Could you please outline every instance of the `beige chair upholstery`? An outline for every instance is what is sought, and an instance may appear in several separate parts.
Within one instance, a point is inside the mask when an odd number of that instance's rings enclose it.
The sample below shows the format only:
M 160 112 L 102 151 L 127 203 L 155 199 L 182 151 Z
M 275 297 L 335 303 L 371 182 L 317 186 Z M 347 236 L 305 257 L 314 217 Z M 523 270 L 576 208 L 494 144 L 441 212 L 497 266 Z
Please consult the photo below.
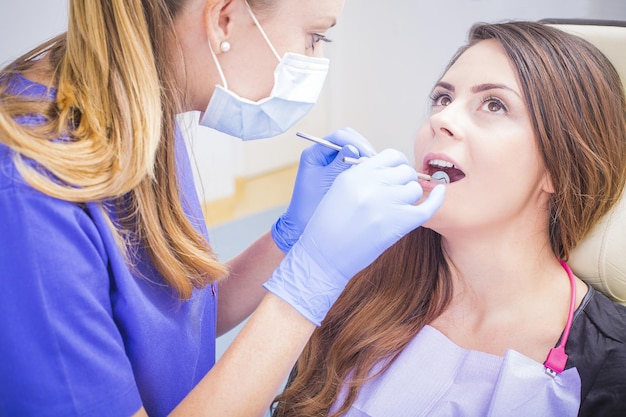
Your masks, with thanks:
M 569 263 L 575 274 L 616 301 L 626 304 L 626 191 L 620 201 L 575 249 L 570 256 Z M 626 21 L 609 21 L 570 19 L 544 19 L 542 22 L 582 37 L 596 46 L 608 57 L 619 72 L 625 91 L 626 89 Z

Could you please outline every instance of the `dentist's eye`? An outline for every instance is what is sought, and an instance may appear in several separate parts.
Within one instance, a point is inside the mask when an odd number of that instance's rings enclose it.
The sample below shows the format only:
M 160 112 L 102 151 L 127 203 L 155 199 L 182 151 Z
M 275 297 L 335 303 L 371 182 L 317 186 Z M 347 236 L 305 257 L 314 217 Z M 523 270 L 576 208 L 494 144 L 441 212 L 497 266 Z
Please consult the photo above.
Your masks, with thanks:
M 312 37 L 311 42 L 311 49 L 315 49 L 316 44 L 321 41 L 325 43 L 329 43 L 333 41 L 322 34 L 314 33 L 310 36 Z
M 506 105 L 499 99 L 495 97 L 485 97 L 482 101 L 484 107 L 488 112 L 493 113 L 499 113 L 504 112 L 504 113 L 508 112 Z

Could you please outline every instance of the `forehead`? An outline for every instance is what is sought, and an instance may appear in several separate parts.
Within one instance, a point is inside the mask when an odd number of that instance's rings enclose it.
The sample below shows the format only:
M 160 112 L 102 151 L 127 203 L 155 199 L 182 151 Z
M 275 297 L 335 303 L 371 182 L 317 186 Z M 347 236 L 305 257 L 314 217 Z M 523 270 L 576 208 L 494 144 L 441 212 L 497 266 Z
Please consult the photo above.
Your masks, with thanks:
M 475 85 L 489 83 L 495 83 L 504 84 L 519 91 L 518 84 L 517 75 L 512 63 L 506 54 L 503 48 L 498 41 L 491 39 L 481 41 L 470 47 L 464 52 L 442 77 L 442 81 L 448 82 L 454 85 Z
M 344 0 L 277 0 L 276 5 L 268 19 L 282 20 L 285 23 L 290 23 L 306 21 L 312 23 L 318 23 L 327 27 L 332 26 L 335 24 L 344 7 Z

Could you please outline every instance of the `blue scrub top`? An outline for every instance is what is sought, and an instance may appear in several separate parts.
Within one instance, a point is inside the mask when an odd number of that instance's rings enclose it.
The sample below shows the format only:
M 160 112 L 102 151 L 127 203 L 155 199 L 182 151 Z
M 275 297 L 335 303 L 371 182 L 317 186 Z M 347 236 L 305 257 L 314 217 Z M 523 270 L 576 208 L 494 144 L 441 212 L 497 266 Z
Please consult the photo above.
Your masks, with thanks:
M 190 300 L 182 302 L 156 271 L 146 252 L 139 247 L 135 248 L 139 258 L 136 274 L 127 266 L 98 205 L 94 203 L 81 205 L 49 197 L 28 185 L 15 169 L 10 148 L 0 143 L 0 294 L 4 295 L 0 307 L 0 416 L 114 416 L 131 415 L 143 405 L 150 416 L 166 416 L 214 365 L 215 355 L 217 293 L 214 285 L 195 291 Z M 194 186 L 190 163 L 182 135 L 178 131 L 176 151 L 180 188 L 188 215 L 198 230 L 207 236 L 200 205 Z M 55 91 L 15 76 L 10 82 L 14 93 L 36 97 L 54 97 Z M 42 118 L 32 116 L 21 118 L 20 123 L 38 123 Z

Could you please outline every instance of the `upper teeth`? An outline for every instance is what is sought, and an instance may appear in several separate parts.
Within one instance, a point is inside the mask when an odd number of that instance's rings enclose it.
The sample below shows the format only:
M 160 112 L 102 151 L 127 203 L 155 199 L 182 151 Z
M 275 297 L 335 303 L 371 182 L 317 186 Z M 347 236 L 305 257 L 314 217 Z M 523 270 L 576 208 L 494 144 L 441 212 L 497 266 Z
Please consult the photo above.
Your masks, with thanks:
M 445 168 L 452 168 L 454 165 L 450 162 L 443 160 L 435 159 L 429 161 L 429 165 L 434 166 Z

